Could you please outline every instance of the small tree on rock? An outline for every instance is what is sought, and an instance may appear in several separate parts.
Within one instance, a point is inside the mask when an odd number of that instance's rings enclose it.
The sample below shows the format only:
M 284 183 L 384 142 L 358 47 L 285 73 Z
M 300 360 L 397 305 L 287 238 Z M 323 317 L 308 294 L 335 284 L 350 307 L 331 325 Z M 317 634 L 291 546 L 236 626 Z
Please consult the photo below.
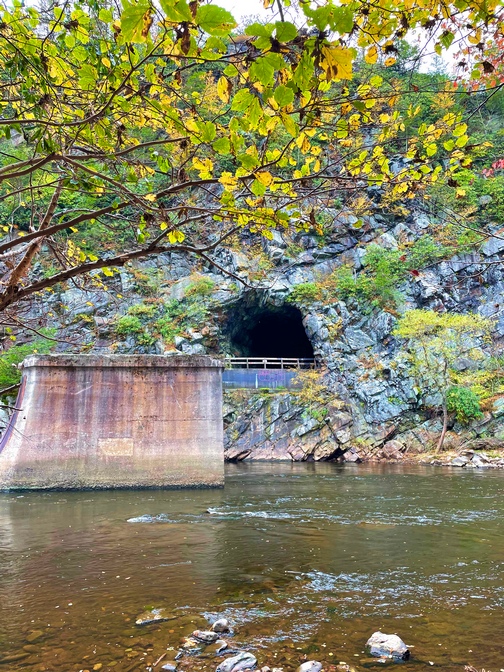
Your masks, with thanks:
M 488 339 L 493 325 L 492 321 L 475 314 L 441 314 L 428 310 L 410 310 L 401 318 L 394 333 L 407 341 L 405 356 L 413 376 L 423 397 L 434 396 L 439 398 L 443 416 L 443 427 L 435 452 L 441 451 L 447 430 L 449 410 L 458 410 L 453 408 L 453 398 L 459 399 L 461 387 L 468 391 L 463 398 L 472 397 L 463 416 L 466 421 L 476 418 L 480 412 L 475 396 L 464 383 L 463 369 L 476 367 L 485 356 L 481 348 L 482 342 Z

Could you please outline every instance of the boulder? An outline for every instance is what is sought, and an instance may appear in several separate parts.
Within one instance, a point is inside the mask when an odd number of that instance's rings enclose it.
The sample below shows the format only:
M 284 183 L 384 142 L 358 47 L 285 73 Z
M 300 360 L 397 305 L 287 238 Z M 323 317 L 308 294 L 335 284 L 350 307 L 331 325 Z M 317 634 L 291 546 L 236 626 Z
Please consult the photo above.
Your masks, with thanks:
M 377 631 L 369 639 L 365 646 L 369 648 L 372 656 L 383 658 L 388 658 L 396 660 L 408 660 L 410 656 L 410 653 L 408 648 L 401 638 L 396 635 L 390 635 Z
M 228 632 L 230 628 L 229 627 L 229 623 L 227 619 L 224 618 L 216 620 L 213 624 L 212 623 L 211 630 L 217 633 L 219 633 Z
M 256 658 L 253 654 L 243 651 L 236 655 L 225 659 L 216 669 L 216 672 L 240 672 L 241 670 L 253 668 L 258 663 Z
M 462 456 L 458 456 L 450 462 L 450 466 L 463 467 L 469 462 L 468 458 Z
M 213 643 L 219 639 L 219 632 L 209 631 L 196 630 L 191 634 L 195 639 L 204 643 Z
M 385 443 L 382 449 L 383 456 L 389 459 L 402 459 L 403 457 L 404 445 L 400 441 L 394 440 L 390 440 Z
M 299 666 L 295 672 L 318 672 L 322 669 L 322 665 L 320 662 L 311 660 L 312 661 L 307 661 Z

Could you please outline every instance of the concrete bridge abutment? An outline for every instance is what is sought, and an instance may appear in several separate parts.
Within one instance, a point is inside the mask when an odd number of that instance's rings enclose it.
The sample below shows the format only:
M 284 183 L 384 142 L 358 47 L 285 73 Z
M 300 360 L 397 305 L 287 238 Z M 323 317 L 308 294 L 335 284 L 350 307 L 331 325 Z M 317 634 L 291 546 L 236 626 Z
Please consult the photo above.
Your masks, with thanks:
M 23 380 L 14 414 L 0 444 L 0 489 L 69 489 L 219 487 L 224 485 L 224 465 L 222 411 L 222 362 L 205 356 L 107 355 L 47 355 L 27 357 L 23 365 Z

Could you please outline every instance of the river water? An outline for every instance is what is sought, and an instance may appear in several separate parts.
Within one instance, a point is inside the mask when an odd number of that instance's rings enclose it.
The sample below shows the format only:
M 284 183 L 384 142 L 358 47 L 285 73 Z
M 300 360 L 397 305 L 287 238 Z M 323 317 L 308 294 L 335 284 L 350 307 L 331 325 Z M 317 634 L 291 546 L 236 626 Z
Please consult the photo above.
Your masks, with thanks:
M 114 670 L 124 672 L 145 670 L 165 653 L 164 661 L 174 660 L 182 637 L 209 623 L 206 619 L 225 614 L 235 628 L 231 646 L 252 650 L 261 665 L 291 670 L 306 659 L 319 659 L 329 672 L 342 660 L 359 670 L 383 668 L 364 651 L 367 638 L 376 630 L 399 634 L 411 648 L 412 657 L 400 670 L 462 670 L 465 663 L 496 672 L 504 668 L 504 472 L 409 466 L 256 463 L 227 466 L 225 490 L 199 491 L 142 491 L 0 494 L 0 669 L 45 671 Z M 220 659 L 205 649 L 199 654 L 180 658 L 179 670 L 214 670 Z M 168 622 L 140 627 L 134 625 L 139 614 L 152 607 L 165 607 L 176 617 Z

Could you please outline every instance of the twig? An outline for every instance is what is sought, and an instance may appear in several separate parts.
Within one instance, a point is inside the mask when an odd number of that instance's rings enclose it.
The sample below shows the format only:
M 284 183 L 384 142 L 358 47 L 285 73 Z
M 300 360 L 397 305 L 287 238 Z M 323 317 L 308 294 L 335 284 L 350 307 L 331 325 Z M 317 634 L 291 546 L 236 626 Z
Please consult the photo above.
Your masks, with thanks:
M 17 383 L 1 390 L 0 391 L 0 396 L 2 396 L 8 393 L 9 392 L 19 388 L 21 384 L 22 383 Z
M 167 653 L 165 652 L 156 660 L 152 666 L 154 668 L 166 657 Z

